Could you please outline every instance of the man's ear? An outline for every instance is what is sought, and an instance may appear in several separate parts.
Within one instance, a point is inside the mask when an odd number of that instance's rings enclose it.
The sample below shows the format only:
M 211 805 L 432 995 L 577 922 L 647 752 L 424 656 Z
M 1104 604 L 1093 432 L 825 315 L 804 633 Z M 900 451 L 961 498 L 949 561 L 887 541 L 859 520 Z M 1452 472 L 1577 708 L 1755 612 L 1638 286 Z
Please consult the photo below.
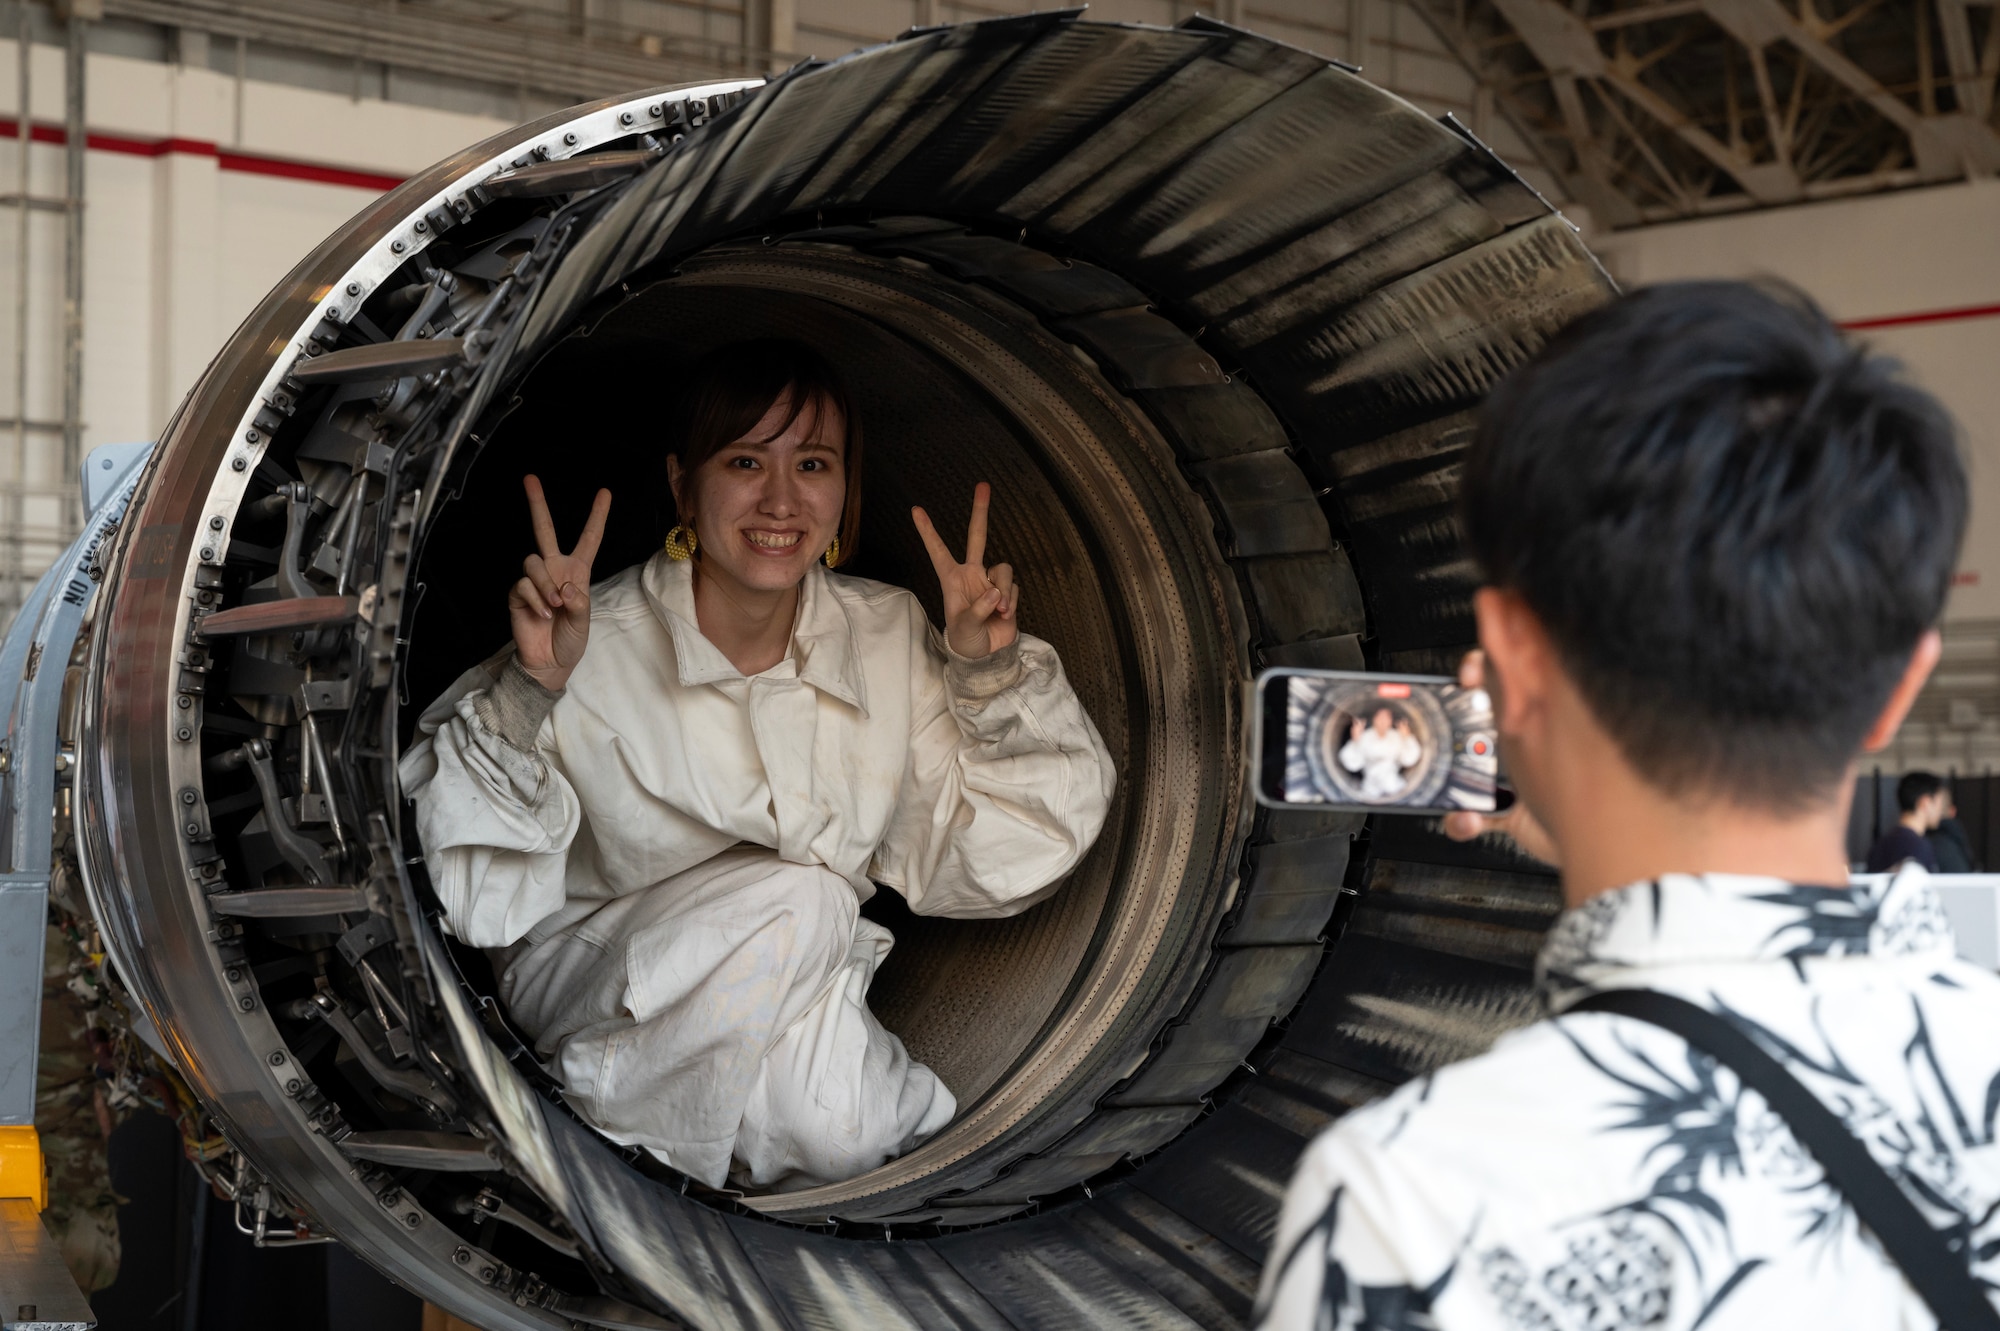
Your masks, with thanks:
M 1903 674 L 1863 740 L 1862 751 L 1866 753 L 1879 752 L 1890 743 L 1940 658 L 1942 648 L 1940 632 L 1934 628 L 1926 631 L 1919 639 Z
M 1501 732 L 1519 734 L 1530 717 L 1544 710 L 1553 682 L 1550 674 L 1555 665 L 1552 644 L 1540 619 L 1516 591 L 1486 586 L 1475 593 L 1474 606 L 1480 644 L 1487 659 L 1487 688 L 1495 699 L 1497 724 Z

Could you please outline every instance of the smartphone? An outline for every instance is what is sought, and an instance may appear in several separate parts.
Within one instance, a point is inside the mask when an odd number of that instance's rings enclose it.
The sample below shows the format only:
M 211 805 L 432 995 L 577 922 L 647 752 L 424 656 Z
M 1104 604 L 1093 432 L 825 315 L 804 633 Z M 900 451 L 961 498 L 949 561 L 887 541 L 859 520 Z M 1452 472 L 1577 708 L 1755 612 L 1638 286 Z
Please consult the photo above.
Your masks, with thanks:
M 1493 812 L 1501 806 L 1497 741 L 1490 697 L 1483 689 L 1466 689 L 1449 678 L 1281 668 L 1264 671 L 1255 680 L 1256 737 L 1254 760 L 1257 801 L 1275 807 L 1410 813 L 1457 811 Z

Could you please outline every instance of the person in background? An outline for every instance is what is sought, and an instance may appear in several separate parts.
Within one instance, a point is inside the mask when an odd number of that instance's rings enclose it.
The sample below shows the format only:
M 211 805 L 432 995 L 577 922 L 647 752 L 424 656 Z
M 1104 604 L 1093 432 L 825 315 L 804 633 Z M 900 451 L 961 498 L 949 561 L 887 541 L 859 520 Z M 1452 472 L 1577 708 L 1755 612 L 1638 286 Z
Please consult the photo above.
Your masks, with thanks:
M 1932 872 L 1940 871 L 1939 858 L 1927 834 L 1937 827 L 1949 798 L 1944 780 L 1932 773 L 1918 771 L 1905 774 L 1897 784 L 1898 822 L 1879 837 L 1870 850 L 1865 867 L 1869 873 L 1887 872 L 1906 861 L 1912 861 Z
M 1970 838 L 1959 819 L 1953 791 L 1947 785 L 1943 812 L 1937 826 L 1926 836 L 1938 862 L 1938 873 L 1967 873 L 1978 872 L 1978 866 L 1971 849 Z
M 1472 601 L 1481 646 L 1459 678 L 1492 689 L 1499 740 L 1520 801 L 1503 815 L 1449 814 L 1444 830 L 1458 840 L 1501 833 L 1560 870 L 1565 905 L 1538 955 L 1539 992 L 1550 1016 L 1343 1117 L 1302 1154 L 1269 1251 L 1256 1318 L 1265 1331 L 1546 1331 L 1933 1327 L 1929 1306 L 1789 1124 L 1814 1105 L 1889 1206 L 1916 1212 L 1891 1234 L 1935 1250 L 1909 1274 L 1990 1315 L 2000 1276 L 2000 1173 L 1992 1124 L 2000 1069 L 2000 976 L 1958 958 L 1939 896 L 1922 867 L 1852 883 L 1844 845 L 1859 756 L 1886 747 L 1941 654 L 1939 622 L 1968 517 L 1967 479 L 1950 420 L 1939 406 L 1790 289 L 1702 282 L 1645 288 L 1579 319 L 1494 392 L 1464 463 L 1463 530 L 1486 581 Z M 1759 1057 L 1800 1096 L 1783 1116 L 1734 1071 Z M 1723 1061 L 1657 1020 L 1664 1010 L 1712 1043 L 1744 1042 Z

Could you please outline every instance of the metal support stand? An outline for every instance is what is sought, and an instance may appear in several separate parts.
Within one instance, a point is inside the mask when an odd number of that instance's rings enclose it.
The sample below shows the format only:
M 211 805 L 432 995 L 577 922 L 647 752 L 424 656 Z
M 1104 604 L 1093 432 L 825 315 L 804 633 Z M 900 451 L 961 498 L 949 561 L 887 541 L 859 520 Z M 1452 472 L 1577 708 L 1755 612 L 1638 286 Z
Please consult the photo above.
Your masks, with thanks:
M 106 445 L 92 451 L 82 467 L 81 493 L 90 513 L 82 532 L 36 584 L 0 646 L 0 676 L 13 691 L 0 693 L 7 728 L 0 744 L 0 813 L 7 833 L 0 843 L 0 1053 L 0 1328 L 83 1328 L 95 1323 L 36 1215 L 46 1200 L 34 1114 L 44 944 L 53 850 L 53 817 L 60 787 L 71 779 L 75 757 L 61 750 L 58 727 L 63 677 L 85 613 L 98 589 L 92 570 L 101 543 L 122 517 L 151 446 L 143 443 Z

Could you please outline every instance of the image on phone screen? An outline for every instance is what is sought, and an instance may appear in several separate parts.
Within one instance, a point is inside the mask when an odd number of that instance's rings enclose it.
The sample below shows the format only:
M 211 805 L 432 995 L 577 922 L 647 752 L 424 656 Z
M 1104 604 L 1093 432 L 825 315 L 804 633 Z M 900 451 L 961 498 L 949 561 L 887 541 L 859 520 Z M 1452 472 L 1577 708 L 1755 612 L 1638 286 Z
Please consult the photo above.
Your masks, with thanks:
M 1497 806 L 1498 753 L 1490 698 L 1483 689 L 1465 689 L 1449 678 L 1275 669 L 1259 677 L 1257 692 L 1261 716 L 1258 797 L 1265 804 L 1374 811 L 1493 811 Z

